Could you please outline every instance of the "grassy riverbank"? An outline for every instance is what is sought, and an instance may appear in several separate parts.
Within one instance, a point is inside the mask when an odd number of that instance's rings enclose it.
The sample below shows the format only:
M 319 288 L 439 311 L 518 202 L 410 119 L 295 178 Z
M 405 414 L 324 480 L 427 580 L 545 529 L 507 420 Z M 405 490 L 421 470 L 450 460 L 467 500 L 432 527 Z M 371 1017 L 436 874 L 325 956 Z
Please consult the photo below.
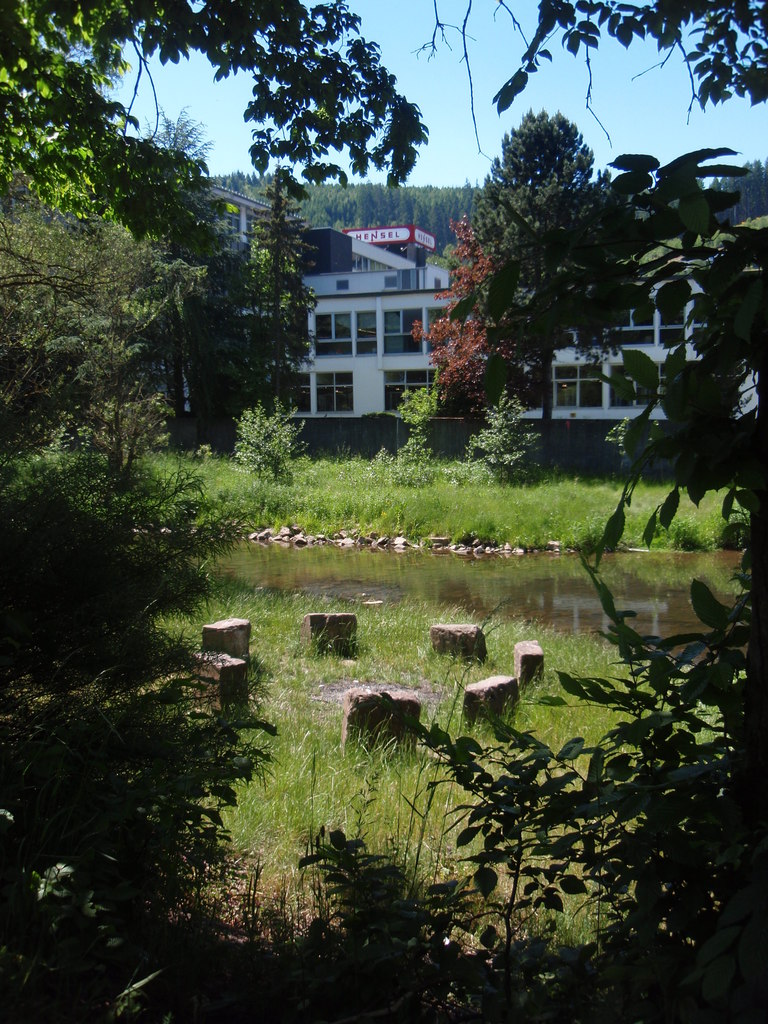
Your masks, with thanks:
M 561 635 L 551 629 L 502 619 L 484 624 L 489 656 L 484 664 L 458 662 L 432 652 L 428 628 L 434 621 L 466 621 L 466 610 L 439 611 L 429 603 L 409 601 L 373 606 L 354 601 L 343 606 L 357 614 L 359 645 L 354 660 L 319 654 L 301 645 L 299 631 L 304 614 L 324 607 L 315 596 L 261 591 L 234 581 L 222 583 L 217 599 L 206 610 L 209 619 L 237 616 L 253 621 L 254 690 L 260 715 L 278 728 L 270 747 L 271 761 L 263 778 L 242 789 L 237 807 L 227 815 L 237 858 L 258 874 L 258 896 L 264 912 L 277 906 L 304 914 L 313 900 L 297 865 L 318 830 L 342 829 L 349 837 L 364 838 L 369 849 L 407 865 L 422 885 L 468 873 L 455 848 L 457 810 L 464 798 L 452 785 L 433 786 L 443 772 L 425 750 L 367 750 L 355 743 L 341 748 L 341 697 L 353 683 L 413 688 L 422 700 L 422 723 L 437 722 L 455 735 L 468 731 L 461 714 L 464 685 L 495 674 L 513 674 L 513 644 L 522 639 L 538 639 L 545 652 L 545 676 L 527 691 L 511 718 L 517 728 L 530 730 L 557 750 L 572 735 L 595 741 L 611 725 L 605 713 L 588 706 L 553 708 L 539 704 L 542 695 L 560 693 L 557 671 L 605 676 L 615 673 L 615 651 L 597 637 Z M 493 739 L 489 725 L 478 722 L 468 732 L 485 743 Z
M 348 457 L 297 460 L 291 482 L 257 479 L 240 471 L 229 458 L 212 457 L 192 460 L 202 479 L 207 504 L 242 522 L 245 528 L 297 524 L 310 533 L 331 535 L 343 529 L 394 536 L 400 534 L 417 543 L 435 535 L 448 536 L 455 541 L 477 536 L 485 542 L 540 549 L 554 539 L 566 546 L 588 551 L 594 546 L 622 491 L 619 481 L 587 479 L 554 475 L 523 485 L 499 485 L 480 466 L 456 461 L 431 463 L 428 482 L 418 486 L 402 484 L 389 461 Z M 654 547 L 681 550 L 711 550 L 740 543 L 740 538 L 722 520 L 718 497 L 708 496 L 698 508 L 683 497 L 679 511 L 668 532 L 658 528 Z M 642 482 L 635 490 L 622 543 L 641 547 L 643 530 L 650 514 L 667 496 L 669 485 Z

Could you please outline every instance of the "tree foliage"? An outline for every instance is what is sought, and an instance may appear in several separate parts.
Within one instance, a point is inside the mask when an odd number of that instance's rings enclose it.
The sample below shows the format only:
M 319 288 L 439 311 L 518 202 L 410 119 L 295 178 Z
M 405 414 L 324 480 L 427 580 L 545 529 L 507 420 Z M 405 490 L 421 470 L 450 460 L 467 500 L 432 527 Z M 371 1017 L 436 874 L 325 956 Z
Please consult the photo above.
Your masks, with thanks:
M 655 305 L 672 320 L 683 304 L 691 302 L 695 361 L 688 361 L 684 337 L 670 342 L 661 385 L 654 362 L 641 350 L 625 351 L 623 372 L 611 378 L 614 387 L 632 401 L 647 388 L 649 405 L 628 427 L 624 443 L 634 461 L 618 507 L 608 522 L 591 571 L 621 653 L 636 686 L 649 686 L 655 695 L 637 707 L 642 726 L 617 732 L 618 745 L 601 748 L 605 764 L 633 734 L 642 754 L 630 776 L 633 794 L 653 744 L 667 745 L 681 726 L 691 739 L 675 738 L 676 762 L 660 754 L 659 768 L 677 765 L 670 777 L 654 781 L 654 813 L 637 805 L 631 843 L 636 852 L 647 831 L 647 849 L 639 856 L 607 852 L 607 862 L 626 865 L 619 873 L 617 894 L 628 891 L 628 879 L 652 901 L 649 906 L 617 900 L 611 934 L 618 942 L 616 955 L 627 959 L 626 985 L 636 999 L 648 996 L 651 975 L 661 981 L 660 964 L 678 962 L 677 978 L 685 969 L 694 1005 L 727 1014 L 759 1006 L 764 994 L 746 950 L 758 925 L 742 906 L 748 891 L 765 900 L 764 828 L 768 812 L 763 776 L 768 764 L 768 694 L 766 690 L 768 639 L 768 442 L 765 389 L 767 376 L 764 301 L 768 263 L 768 231 L 757 222 L 731 226 L 718 218 L 734 197 L 704 184 L 711 175 L 734 176 L 739 168 L 711 162 L 731 153 L 709 150 L 681 157 L 664 166 L 651 156 L 627 155 L 615 161 L 614 201 L 587 228 L 569 234 L 566 248 L 559 233 L 542 239 L 554 272 L 545 286 L 508 309 L 507 318 L 547 331 L 552 318 L 604 316 Z M 748 589 L 732 610 L 720 605 L 700 582 L 691 583 L 692 604 L 704 627 L 701 633 L 655 641 L 634 633 L 597 572 L 603 550 L 616 547 L 623 531 L 625 510 L 646 467 L 657 458 L 671 461 L 675 478 L 667 499 L 651 514 L 644 539 L 650 544 L 658 527 L 670 527 L 684 490 L 696 504 L 710 491 L 722 492 L 725 519 L 739 507 L 750 514 L 750 541 L 740 577 Z M 711 866 L 695 897 L 687 874 L 685 893 L 674 880 L 680 857 Z M 716 792 L 723 803 L 718 821 L 729 820 L 729 856 L 720 843 L 709 811 Z M 666 821 L 680 821 L 689 852 L 663 846 Z M 569 694 L 598 700 L 595 681 L 563 681 Z M 601 699 L 630 709 L 632 702 L 617 694 L 614 684 L 600 684 Z M 649 418 L 657 406 L 666 416 L 664 431 Z M 678 980 L 670 973 L 664 983 L 670 992 Z M 707 734 L 722 738 L 707 750 Z
M 691 103 L 698 102 L 702 108 L 725 101 L 732 95 L 748 97 L 754 104 L 768 100 L 768 29 L 764 4 L 759 0 L 745 0 L 735 5 L 725 0 L 690 0 L 684 4 L 640 3 L 606 0 L 573 3 L 560 0 L 540 0 L 535 29 L 529 41 L 522 36 L 524 49 L 519 67 L 497 92 L 494 101 L 501 114 L 524 90 L 531 76 L 553 58 L 548 46 L 557 38 L 570 54 L 583 57 L 590 72 L 588 102 L 592 100 L 590 55 L 606 37 L 628 48 L 635 39 L 655 41 L 660 52 L 669 55 L 676 51 L 688 67 L 691 79 Z M 513 14 L 513 27 L 519 31 L 520 27 Z
M 531 470 L 531 450 L 536 443 L 531 424 L 522 419 L 525 409 L 517 398 L 502 394 L 496 404 L 489 407 L 486 414 L 487 425 L 472 437 L 467 447 L 467 457 L 480 459 L 500 482 L 507 483 L 523 480 Z
M 274 481 L 291 479 L 293 460 L 302 454 L 303 446 L 298 437 L 304 425 L 293 420 L 291 410 L 283 407 L 278 399 L 274 406 L 274 411 L 269 414 L 260 402 L 254 407 L 245 410 L 237 421 L 236 426 L 237 437 L 234 455 L 235 461 L 243 470 L 257 477 L 268 476 Z
M 589 568 L 629 680 L 560 679 L 568 696 L 615 709 L 618 725 L 592 749 L 576 736 L 556 753 L 530 735 L 516 733 L 492 770 L 478 764 L 468 744 L 443 745 L 458 778 L 475 796 L 461 844 L 483 835 L 483 851 L 472 855 L 478 887 L 490 893 L 496 888 L 498 864 L 506 866 L 513 890 L 501 908 L 507 932 L 499 947 L 513 968 L 515 905 L 556 907 L 564 894 L 592 896 L 606 925 L 598 946 L 578 952 L 592 958 L 599 986 L 592 1005 L 614 1019 L 704 1021 L 761 1019 L 768 999 L 762 953 L 768 892 L 766 855 L 768 736 L 768 377 L 765 302 L 768 267 L 767 229 L 758 221 L 732 225 L 723 217 L 738 196 L 706 185 L 707 178 L 736 179 L 744 170 L 717 162 L 731 151 L 705 149 L 662 165 L 652 156 L 629 154 L 617 158 L 612 203 L 569 232 L 546 232 L 539 238 L 550 274 L 535 292 L 509 294 L 505 318 L 543 336 L 564 319 L 574 325 L 655 307 L 674 321 L 688 302 L 696 360 L 688 361 L 684 337 L 669 341 L 662 379 L 650 358 L 640 350 L 625 350 L 623 372 L 611 378 L 613 386 L 630 401 L 650 393 L 648 408 L 628 426 L 625 442 L 633 461 L 629 479 Z M 697 503 L 710 491 L 721 492 L 726 520 L 738 509 L 750 514 L 750 541 L 738 576 L 746 590 L 733 607 L 722 606 L 701 582 L 691 581 L 691 601 L 703 627 L 692 634 L 661 639 L 637 635 L 599 574 L 601 555 L 619 542 L 636 482 L 656 457 L 671 460 L 675 477 L 669 494 L 648 520 L 645 540 L 672 523 L 683 491 Z M 768 98 L 768 27 L 762 3 L 609 3 L 540 3 L 536 33 L 526 46 L 521 66 L 497 94 L 498 109 L 506 109 L 550 54 L 545 46 L 553 37 L 587 60 L 606 35 L 628 47 L 634 38 L 653 38 L 661 51 L 678 50 L 690 64 L 692 97 L 704 106 L 741 94 L 761 103 Z M 515 255 L 496 272 L 489 288 L 522 272 L 522 260 Z M 665 431 L 650 422 L 655 407 L 667 415 Z M 586 771 L 578 765 L 581 754 L 590 755 Z
M 279 172 L 265 192 L 265 198 L 269 205 L 269 214 L 255 223 L 244 278 L 243 301 L 248 310 L 249 356 L 249 380 L 251 395 L 266 401 L 289 401 L 295 392 L 298 370 L 309 349 L 308 314 L 313 304 L 313 297 L 303 281 L 309 253 L 302 239 L 304 226 L 288 193 L 287 183 Z
M 6 453 L 36 447 L 63 432 L 89 439 L 118 470 L 129 469 L 136 457 L 151 448 L 161 437 L 165 410 L 146 354 L 147 335 L 173 290 L 182 292 L 192 286 L 189 272 L 160 264 L 147 244 L 136 241 L 121 227 L 100 222 L 76 224 L 39 207 L 22 189 L 17 195 L 11 210 L 0 215 L 0 316 L 3 328 L 0 338 L 0 435 Z
M 428 337 L 431 348 L 430 360 L 438 369 L 437 387 L 442 412 L 449 415 L 483 416 L 487 404 L 486 373 L 492 347 L 488 337 L 489 324 L 484 301 L 474 301 L 482 294 L 485 283 L 492 274 L 495 266 L 494 262 L 479 246 L 467 218 L 453 225 L 457 242 L 451 258 L 451 289 L 441 296 L 450 300 L 445 313 L 429 325 Z M 517 377 L 510 374 L 507 378 L 507 387 L 525 398 L 534 399 L 528 376 Z M 496 354 L 511 362 L 514 358 L 514 345 L 503 335 L 495 347 Z M 453 313 L 460 303 L 473 303 L 473 314 L 467 318 L 453 317 Z M 419 339 L 425 333 L 422 325 L 417 325 L 416 335 Z
M 516 281 L 510 281 L 508 286 L 525 294 L 534 292 L 546 282 L 550 270 L 534 240 L 546 232 L 567 231 L 588 220 L 605 198 L 603 175 L 593 178 L 593 156 L 575 126 L 559 113 L 551 116 L 543 111 L 536 115 L 529 111 L 515 130 L 503 137 L 501 157 L 494 160 L 491 171 L 477 197 L 472 220 L 477 243 L 497 267 L 515 257 Z M 531 335 L 521 323 L 517 326 L 513 360 L 508 372 L 518 381 L 525 380 L 536 389 L 544 418 L 550 418 L 552 404 L 551 367 L 555 351 L 571 342 L 591 350 L 594 346 L 592 332 L 573 338 L 569 330 L 573 326 L 566 320 L 551 323 L 549 335 Z M 502 318 L 491 316 L 496 322 L 495 337 L 502 338 L 505 330 Z
M 734 225 L 745 220 L 768 216 L 768 162 L 753 161 L 743 165 L 744 175 L 716 178 L 713 182 L 713 187 L 731 194 L 738 194 L 736 201 L 720 216 Z
M 346 177 L 345 169 L 329 154 L 345 151 L 354 174 L 364 174 L 369 167 L 387 168 L 392 184 L 404 180 L 414 164 L 417 146 L 427 138 L 418 110 L 397 91 L 395 78 L 380 64 L 377 47 L 359 36 L 360 19 L 342 2 L 308 5 L 295 0 L 277 6 L 259 0 L 190 2 L 183 0 L 113 3 L 61 4 L 51 0 L 15 0 L 0 11 L 0 113 L 5 128 L 0 134 L 0 191 L 6 190 L 14 173 L 23 172 L 45 203 L 82 215 L 95 212 L 110 214 L 140 235 L 166 230 L 188 239 L 207 237 L 182 197 L 184 190 L 205 188 L 205 164 L 199 157 L 132 135 L 139 126 L 128 108 L 110 96 L 110 88 L 134 60 L 140 75 L 149 75 L 149 59 L 157 55 L 163 64 L 176 63 L 197 51 L 210 60 L 216 80 L 244 71 L 253 75 L 253 93 L 243 115 L 253 126 L 251 157 L 257 170 L 266 171 L 270 158 L 300 166 L 307 181 Z

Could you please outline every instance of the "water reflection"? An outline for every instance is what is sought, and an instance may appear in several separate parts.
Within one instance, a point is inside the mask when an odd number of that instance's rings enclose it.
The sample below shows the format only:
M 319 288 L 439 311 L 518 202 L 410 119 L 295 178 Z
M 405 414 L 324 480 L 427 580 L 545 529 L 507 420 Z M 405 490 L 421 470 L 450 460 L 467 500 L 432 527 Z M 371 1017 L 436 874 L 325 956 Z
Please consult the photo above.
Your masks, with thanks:
M 298 551 L 276 545 L 244 544 L 219 565 L 219 572 L 261 587 L 303 592 L 332 601 L 369 601 L 396 602 L 407 596 L 445 607 L 462 609 L 476 621 L 490 615 L 542 622 L 566 632 L 588 632 L 607 628 L 608 623 L 592 585 L 577 556 L 540 554 L 509 558 L 464 558 L 411 551 L 398 554 L 361 549 L 311 548 Z M 663 635 L 687 631 L 698 626 L 689 601 L 690 582 L 695 578 L 705 581 L 721 600 L 729 600 L 737 591 L 731 579 L 739 564 L 739 555 L 728 552 L 700 554 L 656 552 L 605 556 L 602 573 L 612 589 L 618 608 L 631 608 L 637 613 L 636 624 L 640 631 Z

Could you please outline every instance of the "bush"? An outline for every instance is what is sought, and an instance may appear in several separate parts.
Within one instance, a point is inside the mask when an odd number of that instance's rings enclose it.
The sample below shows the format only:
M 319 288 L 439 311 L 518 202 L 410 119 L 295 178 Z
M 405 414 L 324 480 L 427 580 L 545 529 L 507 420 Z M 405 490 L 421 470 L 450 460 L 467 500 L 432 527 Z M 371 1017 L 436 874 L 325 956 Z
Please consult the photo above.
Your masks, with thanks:
M 467 448 L 468 459 L 480 458 L 500 482 L 510 483 L 525 478 L 530 472 L 529 454 L 536 440 L 531 428 L 522 418 L 523 407 L 517 398 L 502 394 L 497 406 L 490 407 L 487 412 L 487 426 L 471 439 Z
M 234 456 L 237 463 L 246 471 L 260 477 L 269 475 L 272 479 L 289 481 L 292 475 L 291 462 L 303 453 L 304 447 L 297 439 L 304 425 L 297 425 L 292 419 L 292 412 L 276 401 L 274 414 L 268 414 L 261 403 L 251 409 L 245 410 L 236 424 L 237 437 Z
M 495 745 L 483 748 L 473 737 L 451 738 L 436 725 L 418 728 L 423 741 L 443 760 L 455 781 L 468 793 L 456 846 L 464 849 L 492 918 L 480 941 L 492 952 L 501 998 L 484 1019 L 506 1020 L 519 1008 L 520 981 L 540 938 L 554 932 L 554 915 L 573 914 L 575 905 L 590 912 L 594 943 L 556 951 L 553 961 L 538 963 L 538 981 L 561 972 L 566 989 L 546 988 L 542 1017 L 534 1013 L 532 978 L 526 979 L 526 1019 L 580 1019 L 577 1000 L 586 1000 L 587 1019 L 716 1021 L 762 1019 L 768 995 L 763 950 L 768 889 L 768 826 L 746 822 L 740 804 L 743 721 L 742 691 L 750 613 L 748 592 L 730 609 L 720 604 L 702 582 L 692 582 L 692 606 L 707 627 L 701 634 L 659 640 L 633 631 L 595 570 L 589 568 L 611 626 L 609 636 L 626 668 L 625 678 L 582 678 L 559 672 L 564 697 L 550 696 L 543 703 L 563 707 L 570 700 L 611 711 L 615 725 L 593 746 L 577 735 L 557 749 L 498 720 Z
M 185 472 L 164 477 L 110 472 L 107 460 L 86 452 L 7 463 L 0 474 L 0 557 L 5 571 L 0 576 L 0 935 L 0 972 L 4 980 L 4 1010 L 9 1021 L 105 1019 L 109 1013 L 130 1010 L 157 969 L 172 976 L 191 940 L 202 884 L 224 856 L 221 808 L 235 803 L 235 783 L 250 778 L 265 756 L 226 716 L 197 708 L 186 643 L 163 627 L 166 616 L 191 613 L 208 593 L 209 583 L 200 563 L 230 542 L 226 524 L 200 517 L 197 482 Z
M 405 445 L 398 451 L 394 468 L 394 480 L 403 486 L 416 487 L 425 486 L 432 482 L 435 476 L 435 472 L 433 464 L 434 456 L 427 437 L 429 421 L 435 414 L 437 407 L 437 391 L 434 387 L 430 389 L 420 388 L 405 391 L 398 409 L 405 423 L 409 424 L 409 436 Z

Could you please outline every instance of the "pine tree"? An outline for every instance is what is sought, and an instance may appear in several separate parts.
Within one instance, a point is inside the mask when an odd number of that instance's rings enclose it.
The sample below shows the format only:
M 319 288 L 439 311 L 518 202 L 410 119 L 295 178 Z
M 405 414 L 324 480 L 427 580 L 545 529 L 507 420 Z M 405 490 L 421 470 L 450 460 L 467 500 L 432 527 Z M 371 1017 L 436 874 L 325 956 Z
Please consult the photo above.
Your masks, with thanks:
M 303 276 L 309 253 L 302 239 L 303 222 L 296 214 L 295 204 L 288 193 L 284 174 L 278 171 L 264 193 L 270 208 L 269 215 L 257 222 L 254 228 L 247 273 L 247 294 L 251 325 L 251 389 L 254 397 L 265 400 L 270 404 L 276 399 L 288 403 L 294 391 L 298 369 L 309 349 L 308 312 L 312 304 L 311 291 L 304 285 Z
M 539 248 L 531 242 L 556 229 L 572 229 L 587 219 L 605 198 L 605 180 L 600 174 L 593 179 L 593 154 L 585 144 L 576 126 L 559 113 L 552 116 L 543 111 L 536 115 L 529 110 L 518 128 L 503 138 L 501 158 L 494 159 L 491 171 L 476 199 L 472 221 L 477 243 L 497 267 L 513 257 L 520 262 L 519 291 L 533 294 L 547 281 L 548 271 Z M 517 338 L 515 349 L 518 355 L 513 371 L 528 384 L 532 380 L 537 383 L 540 394 L 543 418 L 550 418 L 552 404 L 551 367 L 555 351 L 572 341 L 569 323 L 553 324 L 548 334 Z M 521 218 L 526 222 L 534 237 L 520 225 Z

